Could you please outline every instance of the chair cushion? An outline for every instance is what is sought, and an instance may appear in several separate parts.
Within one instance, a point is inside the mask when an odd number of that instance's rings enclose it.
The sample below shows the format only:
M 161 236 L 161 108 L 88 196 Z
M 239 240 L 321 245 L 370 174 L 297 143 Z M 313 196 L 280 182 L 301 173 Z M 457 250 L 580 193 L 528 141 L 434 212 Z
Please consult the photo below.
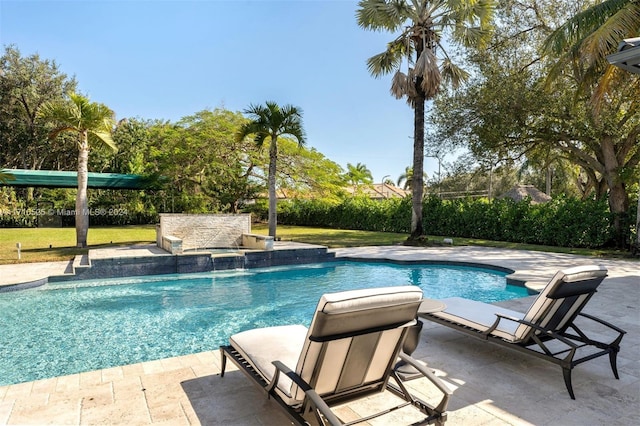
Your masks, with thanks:
M 500 314 L 518 319 L 522 319 L 524 315 L 523 313 L 496 306 L 491 304 L 458 297 L 442 299 L 446 306 L 446 310 L 429 314 L 429 316 L 433 316 L 480 331 L 486 331 L 497 319 L 496 314 Z M 519 324 L 516 322 L 502 319 L 498 327 L 492 334 L 509 341 L 515 341 L 516 338 L 514 334 Z
M 287 325 L 254 329 L 241 332 L 230 337 L 230 343 L 264 378 L 269 383 L 276 371 L 271 361 L 280 361 L 293 370 L 295 367 L 306 339 L 307 328 L 301 325 Z M 282 398 L 288 403 L 294 402 L 291 396 L 292 381 L 284 375 L 280 375 L 277 387 Z
M 323 295 L 318 304 L 309 330 L 301 325 L 294 325 L 262 328 L 245 331 L 231 336 L 230 343 L 269 383 L 276 371 L 271 361 L 279 360 L 309 382 L 317 367 L 316 362 L 320 354 L 323 344 L 311 341 L 309 337 L 313 335 L 332 339 L 333 335 L 384 326 L 390 324 L 396 327 L 379 336 L 365 337 L 358 337 L 360 344 L 363 340 L 365 347 L 369 341 L 373 353 L 362 353 L 363 363 L 366 362 L 365 381 L 377 375 L 379 371 L 385 371 L 390 364 L 395 361 L 394 351 L 402 334 L 403 327 L 415 324 L 415 320 L 422 296 L 422 290 L 416 286 L 394 286 L 396 287 L 375 288 L 332 293 Z M 324 366 L 322 377 L 317 377 L 316 390 L 321 394 L 335 386 L 342 373 L 345 360 L 352 347 L 353 339 L 349 337 L 332 340 L 325 345 Z M 293 405 L 304 400 L 304 393 L 287 377 L 281 374 L 277 387 L 278 393 L 287 404 Z
M 561 301 L 550 299 L 549 295 L 553 293 L 559 286 L 591 279 L 594 278 L 604 278 L 607 274 L 607 269 L 602 266 L 594 265 L 585 265 L 559 270 L 544 288 L 540 292 L 526 313 L 524 319 L 532 323 L 547 326 L 545 319 L 550 319 L 555 311 L 560 305 Z M 533 330 L 527 325 L 521 324 L 514 333 L 517 339 L 524 340 L 530 336 Z M 587 296 L 586 294 L 576 300 L 574 309 L 566 313 L 566 318 L 570 318 L 573 313 Z
M 592 279 L 604 278 L 608 272 L 603 266 L 585 265 L 565 269 L 557 272 L 536 298 L 526 313 L 519 312 L 499 307 L 486 303 L 460 298 L 450 298 L 441 300 L 447 305 L 445 311 L 430 314 L 437 317 L 481 331 L 485 331 L 496 321 L 496 313 L 530 322 L 545 327 L 556 311 L 562 314 L 568 320 L 582 304 L 588 294 L 581 295 L 571 301 L 571 309 L 557 311 L 562 303 L 563 299 L 552 299 L 548 297 L 560 286 Z M 501 319 L 498 328 L 491 334 L 512 342 L 519 342 L 528 340 L 534 331 L 532 327 L 512 321 Z M 565 324 L 564 320 L 557 323 L 556 330 Z
M 422 299 L 422 290 L 417 286 L 396 286 L 391 287 L 363 289 L 327 294 L 323 295 L 317 306 L 315 315 L 309 328 L 309 334 L 297 364 L 296 371 L 305 381 L 314 383 L 314 387 L 320 395 L 329 394 L 345 383 L 346 372 L 349 364 L 360 364 L 362 369 L 350 383 L 356 383 L 360 381 L 373 382 L 385 375 L 399 340 L 402 336 L 402 328 L 416 324 L 417 310 Z M 335 337 L 347 333 L 369 332 L 373 329 L 390 325 L 395 328 L 375 335 L 341 338 Z M 299 400 L 304 397 L 303 392 L 294 385 L 292 395 Z M 361 347 L 364 348 L 357 361 L 354 357 L 354 351 Z M 311 340 L 329 338 L 334 339 L 324 344 Z M 376 343 L 367 343 L 371 337 Z

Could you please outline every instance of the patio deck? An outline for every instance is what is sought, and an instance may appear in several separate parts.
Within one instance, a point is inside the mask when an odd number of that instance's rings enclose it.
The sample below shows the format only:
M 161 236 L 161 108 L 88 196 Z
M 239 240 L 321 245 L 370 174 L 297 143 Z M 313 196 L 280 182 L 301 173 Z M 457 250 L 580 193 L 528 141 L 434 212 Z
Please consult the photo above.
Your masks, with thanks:
M 552 364 L 492 345 L 488 345 L 436 324 L 425 323 L 420 344 L 413 357 L 424 360 L 454 391 L 449 407 L 448 425 L 577 425 L 590 424 L 635 425 L 640 415 L 640 262 L 596 259 L 559 254 L 471 247 L 416 248 L 412 247 L 364 247 L 334 250 L 338 257 L 359 257 L 479 263 L 509 268 L 525 279 L 549 279 L 559 268 L 586 263 L 603 263 L 609 270 L 609 275 L 585 311 L 627 330 L 618 359 L 620 381 L 613 377 L 606 356 L 576 367 L 572 376 L 577 400 L 571 400 L 566 392 L 560 368 Z M 222 379 L 219 375 L 219 352 L 213 351 L 0 387 L 0 425 L 28 424 L 225 425 L 288 425 L 289 421 L 274 402 L 269 400 L 240 372 L 232 370 Z M 415 419 L 410 409 L 367 424 L 411 424 Z M 384 404 L 386 396 L 382 395 L 339 410 L 347 418 L 352 410 L 359 412 L 372 405 Z M 502 306 L 522 310 L 530 303 L 531 297 L 498 303 Z M 421 379 L 410 382 L 411 388 L 428 400 L 429 389 Z M 9 267 L 28 268 L 27 264 Z

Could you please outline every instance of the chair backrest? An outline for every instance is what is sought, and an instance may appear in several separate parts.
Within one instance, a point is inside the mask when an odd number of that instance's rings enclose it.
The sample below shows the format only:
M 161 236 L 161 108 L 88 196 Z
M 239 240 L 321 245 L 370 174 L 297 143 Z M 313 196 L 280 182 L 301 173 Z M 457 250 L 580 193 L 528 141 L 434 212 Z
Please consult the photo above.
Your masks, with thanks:
M 386 385 L 389 375 L 404 341 L 408 327 L 416 324 L 417 311 L 422 299 L 422 290 L 416 286 L 398 286 L 357 290 L 326 294 L 320 299 L 307 335 L 307 338 L 295 371 L 327 401 L 341 399 L 383 389 Z M 296 400 L 301 400 L 305 397 L 303 391 L 294 385 L 291 394 Z
M 607 269 L 602 266 L 594 265 L 588 265 L 574 267 L 558 271 L 539 294 L 524 316 L 524 320 L 551 330 L 562 332 L 567 328 L 597 290 L 597 288 L 607 275 Z M 520 341 L 526 341 L 537 332 L 528 325 L 520 324 L 513 335 Z

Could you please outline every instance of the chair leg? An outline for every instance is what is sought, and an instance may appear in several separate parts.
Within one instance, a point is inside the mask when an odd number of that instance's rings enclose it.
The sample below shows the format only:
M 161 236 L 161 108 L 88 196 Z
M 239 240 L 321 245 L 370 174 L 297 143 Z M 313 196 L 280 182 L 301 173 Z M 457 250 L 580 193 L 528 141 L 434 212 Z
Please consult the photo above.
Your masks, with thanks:
M 563 366 L 563 375 L 566 387 L 571 398 L 571 399 L 575 400 L 575 396 L 573 391 L 571 379 L 571 369 L 569 368 L 564 368 Z
M 617 355 L 618 351 L 617 350 L 613 350 L 609 353 L 610 363 L 613 372 L 616 379 L 619 379 L 619 376 L 617 368 Z
M 223 377 L 225 372 L 226 366 L 227 358 L 223 349 L 220 349 L 221 357 L 221 371 L 220 376 Z

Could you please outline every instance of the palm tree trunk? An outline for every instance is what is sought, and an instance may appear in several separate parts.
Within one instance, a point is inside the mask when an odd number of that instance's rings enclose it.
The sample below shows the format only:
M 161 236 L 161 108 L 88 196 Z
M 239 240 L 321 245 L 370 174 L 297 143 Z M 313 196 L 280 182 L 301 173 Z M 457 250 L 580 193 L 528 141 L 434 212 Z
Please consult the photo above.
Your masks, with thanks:
M 87 239 L 89 220 L 87 195 L 88 173 L 88 157 L 89 151 L 87 131 L 86 131 L 81 134 L 82 141 L 79 147 L 78 156 L 78 167 L 77 180 L 78 186 L 77 190 L 75 218 L 76 226 L 76 239 L 78 248 L 85 248 L 87 245 Z
M 268 188 L 269 201 L 268 216 L 269 235 L 276 239 L 277 217 L 277 208 L 276 185 L 276 174 L 277 152 L 277 135 L 271 135 L 269 154 Z
M 410 239 L 416 239 L 424 234 L 422 213 L 424 184 L 423 180 L 424 170 L 424 116 L 425 100 L 424 91 L 419 88 L 415 103 L 414 114 L 413 163 L 412 188 L 412 207 L 411 230 Z

